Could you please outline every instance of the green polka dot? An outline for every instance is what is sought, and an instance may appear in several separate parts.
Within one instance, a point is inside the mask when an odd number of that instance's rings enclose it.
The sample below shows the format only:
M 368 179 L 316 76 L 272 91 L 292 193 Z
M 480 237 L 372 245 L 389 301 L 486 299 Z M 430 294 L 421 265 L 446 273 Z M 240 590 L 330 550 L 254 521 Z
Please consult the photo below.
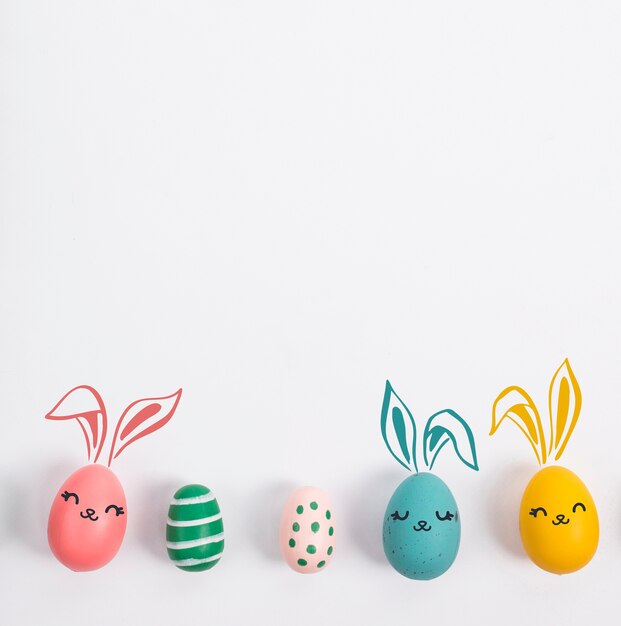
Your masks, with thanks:
M 310 503 L 310 508 L 313 510 L 317 510 L 318 506 L 317 502 L 314 501 Z
M 292 548 L 294 548 L 296 544 L 295 540 L 292 537 L 289 541 L 289 546 Z
M 295 522 L 294 524 L 293 522 L 292 528 L 294 532 L 298 532 L 300 530 L 300 526 L 299 523 Z
M 324 562 L 323 560 L 318 563 L 317 562 L 317 567 L 320 568 L 322 568 L 325 564 L 325 560 Z
M 330 520 L 331 518 L 331 513 L 328 509 L 326 512 L 326 519 Z
M 320 528 L 320 524 L 317 522 L 313 522 L 311 525 L 311 529 L 313 533 L 317 533 L 318 532 Z
M 304 559 L 298 559 L 297 563 L 301 566 L 305 566 L 307 565 L 307 561 Z
M 306 551 L 310 554 L 315 554 L 316 552 L 317 551 L 315 546 L 311 544 L 309 544 L 306 549 Z
M 302 514 L 304 509 L 302 505 L 298 505 L 300 506 L 297 506 L 296 511 L 298 514 Z
M 333 546 L 329 546 L 328 551 L 327 549 L 327 554 L 330 555 L 332 554 L 333 550 Z
M 334 534 L 334 530 L 333 527 L 330 527 L 328 532 L 329 536 L 331 536 Z

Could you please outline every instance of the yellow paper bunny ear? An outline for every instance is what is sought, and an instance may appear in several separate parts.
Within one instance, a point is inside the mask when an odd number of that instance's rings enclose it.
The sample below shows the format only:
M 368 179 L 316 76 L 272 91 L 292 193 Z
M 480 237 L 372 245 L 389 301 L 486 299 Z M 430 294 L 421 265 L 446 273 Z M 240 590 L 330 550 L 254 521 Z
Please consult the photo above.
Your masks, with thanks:
M 504 419 L 508 418 L 517 425 L 527 438 L 533 449 L 540 465 L 545 464 L 547 457 L 547 450 L 541 418 L 536 406 L 526 391 L 519 387 L 512 386 L 505 389 L 495 400 L 492 412 L 492 424 L 490 435 L 495 433 Z
M 554 460 L 559 460 L 570 438 L 578 419 L 582 403 L 582 394 L 576 378 L 567 359 L 566 358 L 552 378 L 549 391 L 549 406 L 551 434 L 549 452 L 550 457 L 555 452 Z

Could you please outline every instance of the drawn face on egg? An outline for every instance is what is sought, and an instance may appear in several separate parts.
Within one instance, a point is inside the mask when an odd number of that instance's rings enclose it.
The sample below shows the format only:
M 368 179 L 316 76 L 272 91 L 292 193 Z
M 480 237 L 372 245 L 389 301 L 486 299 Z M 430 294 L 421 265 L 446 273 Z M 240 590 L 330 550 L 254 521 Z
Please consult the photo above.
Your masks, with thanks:
M 105 466 L 94 464 L 79 469 L 67 479 L 55 497 L 50 513 L 48 524 L 48 537 L 51 549 L 57 558 L 65 565 L 74 571 L 87 571 L 97 569 L 109 562 L 118 552 L 124 536 L 127 522 L 125 494 L 121 485 L 114 473 Z
M 419 580 L 426 580 L 437 577 L 446 571 L 454 561 L 458 550 L 460 539 L 460 518 L 456 503 L 448 487 L 439 477 L 429 473 L 419 473 L 408 478 L 400 484 L 390 500 L 385 515 L 383 528 L 384 550 L 391 565 L 402 575 Z
M 99 516 L 94 508 L 87 508 L 79 513 L 81 518 L 95 522 L 99 520 Z M 59 495 L 66 503 L 73 499 L 73 500 L 77 506 L 80 502 L 78 493 L 71 492 L 65 490 Z M 110 505 L 106 506 L 104 511 L 105 515 L 112 511 L 117 516 L 125 514 L 124 508 L 111 503 Z
M 399 527 L 403 524 L 406 532 L 421 533 L 427 533 L 433 530 L 437 533 L 445 531 L 450 532 L 450 527 L 459 523 L 459 513 L 452 495 L 448 489 L 443 489 L 435 480 L 422 478 L 425 474 L 420 474 L 419 481 L 411 481 L 412 488 L 403 490 L 399 501 L 401 508 L 390 512 L 388 521 Z
M 585 484 L 571 470 L 558 466 L 550 466 L 541 470 L 532 478 L 525 491 L 520 508 L 520 533 L 525 550 L 531 559 L 544 570 L 559 574 L 570 573 L 586 565 L 594 555 L 598 544 L 599 534 L 598 516 L 594 501 Z
M 412 526 L 413 532 L 428 532 L 432 530 L 431 522 L 426 519 L 419 519 L 416 521 L 417 516 L 415 511 L 411 518 L 409 509 L 403 514 L 396 510 L 390 516 L 394 522 L 407 522 L 409 519 Z M 443 514 L 438 510 L 435 511 L 434 523 L 441 522 L 446 522 L 459 521 L 457 508 L 452 514 L 448 509 Z M 432 517 L 429 515 L 425 515 L 425 517 Z
M 553 526 L 567 525 L 571 522 L 571 518 L 563 513 L 558 513 L 550 520 Z M 529 515 L 536 519 L 540 515 L 544 517 L 548 517 L 548 511 L 543 507 L 534 507 L 530 509 Z M 572 514 L 581 511 L 586 514 L 586 505 L 581 502 L 576 502 L 572 508 Z

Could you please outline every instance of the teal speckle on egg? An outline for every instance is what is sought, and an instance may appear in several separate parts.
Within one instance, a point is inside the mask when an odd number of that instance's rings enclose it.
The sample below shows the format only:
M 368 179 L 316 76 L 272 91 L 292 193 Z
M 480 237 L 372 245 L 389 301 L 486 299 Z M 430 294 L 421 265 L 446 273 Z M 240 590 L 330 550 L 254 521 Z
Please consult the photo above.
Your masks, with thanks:
M 392 566 L 405 577 L 420 580 L 428 580 L 438 577 L 448 569 L 455 559 L 459 548 L 461 523 L 455 500 L 447 485 L 438 477 L 430 473 L 418 473 L 409 477 L 400 484 L 389 501 L 383 524 L 383 543 L 385 555 Z
M 182 487 L 175 493 L 169 508 L 166 530 L 166 543 L 169 557 L 178 568 L 187 571 L 204 571 L 216 565 L 220 559 L 224 546 L 223 524 L 219 504 L 211 491 L 203 485 L 194 484 Z

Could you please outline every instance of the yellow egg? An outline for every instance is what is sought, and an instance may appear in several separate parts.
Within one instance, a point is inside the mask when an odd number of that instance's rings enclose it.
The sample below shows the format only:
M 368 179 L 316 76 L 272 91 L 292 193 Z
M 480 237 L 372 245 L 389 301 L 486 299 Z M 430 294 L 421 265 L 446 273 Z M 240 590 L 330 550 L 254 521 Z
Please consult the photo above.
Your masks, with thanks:
M 539 471 L 531 480 L 526 488 L 521 502 L 519 518 L 522 543 L 528 555 L 534 563 L 543 569 L 556 574 L 564 574 L 574 572 L 585 566 L 593 557 L 597 549 L 599 537 L 599 525 L 597 511 L 593 500 L 587 488 L 577 475 L 567 469 L 559 466 L 549 466 Z

